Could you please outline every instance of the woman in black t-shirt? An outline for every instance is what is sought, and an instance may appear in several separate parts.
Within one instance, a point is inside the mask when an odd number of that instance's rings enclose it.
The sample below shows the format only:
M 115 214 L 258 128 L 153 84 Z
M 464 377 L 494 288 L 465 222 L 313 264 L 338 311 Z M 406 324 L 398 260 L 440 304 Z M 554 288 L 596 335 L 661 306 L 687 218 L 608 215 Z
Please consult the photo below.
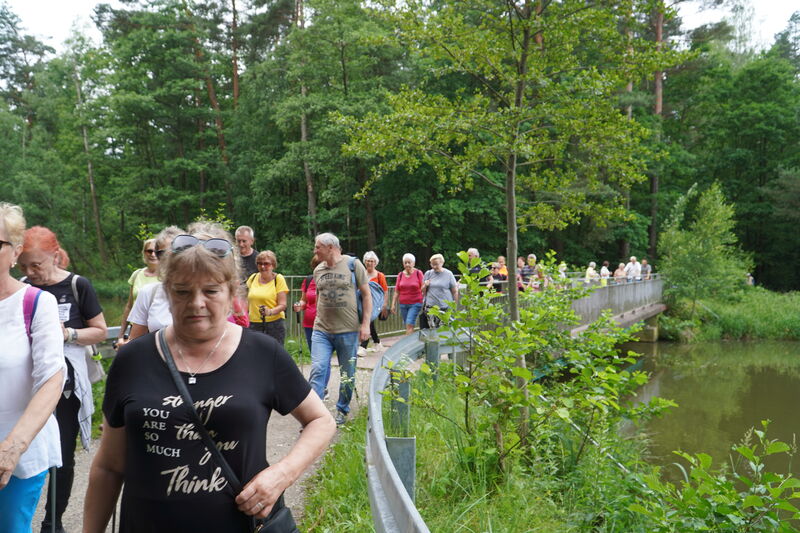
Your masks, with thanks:
M 86 361 L 86 346 L 105 341 L 107 333 L 106 323 L 96 293 L 89 281 L 66 270 L 69 264 L 68 255 L 61 247 L 55 234 L 47 228 L 35 225 L 24 232 L 23 251 L 18 260 L 18 266 L 26 276 L 23 280 L 43 290 L 51 293 L 56 297 L 65 345 L 64 349 L 68 370 L 63 393 L 56 408 L 56 417 L 59 426 L 63 466 L 56 470 L 55 499 L 55 517 L 51 512 L 53 495 L 49 483 L 45 517 L 41 529 L 49 532 L 54 522 L 57 531 L 63 531 L 61 519 L 69 501 L 74 473 L 76 440 L 79 435 L 83 446 L 88 449 L 91 435 L 91 418 L 94 408 L 91 386 Z
M 162 268 L 164 288 L 170 301 L 174 324 L 162 330 L 133 340 L 121 348 L 110 370 L 103 404 L 104 426 L 101 443 L 91 468 L 84 512 L 84 532 L 104 532 L 123 482 L 120 531 L 124 533 L 213 531 L 223 533 L 243 533 L 250 530 L 252 518 L 267 518 L 281 495 L 323 451 L 336 431 L 333 419 L 285 350 L 274 339 L 226 321 L 239 282 L 229 235 L 208 224 L 202 231 L 176 237 Z M 244 487 L 238 494 L 234 492 L 214 458 L 205 449 L 156 343 L 163 334 L 201 420 Z M 283 459 L 271 466 L 266 462 L 266 427 L 272 411 L 293 415 L 304 427 L 297 442 Z

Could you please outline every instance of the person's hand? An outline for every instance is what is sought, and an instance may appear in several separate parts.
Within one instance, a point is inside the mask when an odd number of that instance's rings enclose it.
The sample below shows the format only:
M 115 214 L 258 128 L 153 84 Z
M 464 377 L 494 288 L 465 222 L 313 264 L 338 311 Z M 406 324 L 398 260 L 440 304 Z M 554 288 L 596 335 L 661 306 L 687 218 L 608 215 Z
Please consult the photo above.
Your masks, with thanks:
M 385 320 L 388 316 L 389 312 L 388 308 L 383 307 L 380 313 L 380 317 L 384 319 Z
M 273 465 L 261 471 L 246 484 L 235 500 L 240 511 L 256 518 L 265 518 L 270 512 L 273 506 L 285 489 L 289 484 L 287 477 L 279 465 Z
M 361 342 L 366 341 L 370 338 L 370 329 L 369 324 L 366 325 L 362 324 L 360 331 L 359 339 Z
M 128 342 L 129 342 L 127 338 L 123 337 L 119 337 L 113 345 L 114 349 L 117 350 Z
M 425 280 L 424 285 L 425 287 L 429 287 L 430 285 L 430 280 Z
M 0 489 L 3 489 L 9 482 L 24 449 L 21 443 L 6 439 L 0 442 Z

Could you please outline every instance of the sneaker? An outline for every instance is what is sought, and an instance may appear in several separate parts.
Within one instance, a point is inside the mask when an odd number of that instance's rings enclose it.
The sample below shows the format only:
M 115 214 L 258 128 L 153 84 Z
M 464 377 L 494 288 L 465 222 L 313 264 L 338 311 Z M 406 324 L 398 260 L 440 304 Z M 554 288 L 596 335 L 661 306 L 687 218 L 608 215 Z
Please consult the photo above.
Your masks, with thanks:
M 335 417 L 336 426 L 339 427 L 344 426 L 347 420 L 347 416 L 344 412 L 338 411 Z
M 360 357 L 365 357 L 367 354 L 367 350 L 364 348 L 363 347 L 359 347 L 357 351 L 357 356 Z
M 379 342 L 375 344 L 374 345 L 373 347 L 374 351 L 382 351 L 384 348 L 383 344 Z

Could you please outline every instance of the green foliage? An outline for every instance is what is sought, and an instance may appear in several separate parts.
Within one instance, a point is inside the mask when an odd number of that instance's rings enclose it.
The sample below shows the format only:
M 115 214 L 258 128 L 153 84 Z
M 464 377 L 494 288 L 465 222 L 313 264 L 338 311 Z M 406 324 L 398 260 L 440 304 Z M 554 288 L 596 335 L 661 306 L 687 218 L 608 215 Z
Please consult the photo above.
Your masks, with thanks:
M 479 285 L 478 281 L 487 271 L 469 273 L 473 265 L 462 252 L 461 281 L 466 286 L 458 308 L 441 313 L 433 310 L 444 321 L 443 329 L 454 335 L 456 349 L 465 353 L 466 363 L 452 372 L 439 371 L 439 381 L 450 382 L 459 396 L 462 413 L 452 421 L 461 431 L 455 445 L 464 468 L 492 479 L 506 475 L 516 468 L 536 462 L 541 449 L 557 441 L 570 452 L 560 455 L 558 467 L 570 472 L 577 467 L 594 440 L 604 440 L 623 418 L 636 420 L 659 412 L 671 404 L 660 399 L 634 407 L 623 400 L 647 380 L 645 373 L 626 370 L 635 360 L 634 355 L 620 355 L 614 347 L 630 337 L 605 316 L 579 334 L 572 336 L 569 331 L 578 324 L 570 303 L 586 291 L 579 289 L 551 289 L 536 293 L 525 293 L 518 322 L 509 321 L 502 305 L 502 296 Z M 412 394 L 415 404 L 437 413 L 442 407 L 422 392 Z M 524 412 L 530 419 L 518 422 Z M 546 380 L 533 379 L 544 374 Z
M 733 447 L 734 457 L 731 461 L 729 473 L 712 468 L 712 457 L 703 453 L 692 455 L 682 452 L 675 453 L 689 463 L 689 471 L 684 473 L 684 479 L 678 487 L 661 479 L 655 474 L 643 478 L 650 492 L 639 503 L 631 504 L 630 509 L 652 518 L 654 525 L 651 531 L 662 533 L 677 531 L 711 531 L 723 533 L 794 532 L 799 530 L 793 525 L 800 517 L 800 511 L 795 505 L 800 499 L 800 481 L 789 474 L 774 473 L 766 469 L 764 462 L 767 457 L 777 454 L 792 454 L 796 451 L 784 442 L 767 438 L 768 421 L 762 421 L 762 429 L 753 429 L 742 443 Z
M 666 275 L 668 281 L 664 293 L 671 302 L 689 301 L 688 320 L 694 319 L 698 301 L 702 298 L 732 298 L 740 294 L 745 285 L 746 275 L 751 269 L 750 259 L 737 248 L 737 240 L 733 232 L 734 223 L 734 207 L 726 203 L 719 184 L 714 184 L 706 191 L 700 194 L 694 209 L 690 211 L 690 203 L 697 195 L 697 190 L 694 186 L 676 204 L 671 219 L 662 235 L 659 247 L 661 256 L 661 273 Z

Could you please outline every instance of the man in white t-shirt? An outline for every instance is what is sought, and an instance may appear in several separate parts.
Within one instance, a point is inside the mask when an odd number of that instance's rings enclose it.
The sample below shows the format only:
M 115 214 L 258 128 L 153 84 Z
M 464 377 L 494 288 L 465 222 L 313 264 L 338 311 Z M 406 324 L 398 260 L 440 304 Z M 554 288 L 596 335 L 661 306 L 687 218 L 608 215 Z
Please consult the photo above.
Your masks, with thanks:
M 641 264 L 637 260 L 636 256 L 631 256 L 629 262 L 625 267 L 626 276 L 628 282 L 637 281 L 641 281 Z

